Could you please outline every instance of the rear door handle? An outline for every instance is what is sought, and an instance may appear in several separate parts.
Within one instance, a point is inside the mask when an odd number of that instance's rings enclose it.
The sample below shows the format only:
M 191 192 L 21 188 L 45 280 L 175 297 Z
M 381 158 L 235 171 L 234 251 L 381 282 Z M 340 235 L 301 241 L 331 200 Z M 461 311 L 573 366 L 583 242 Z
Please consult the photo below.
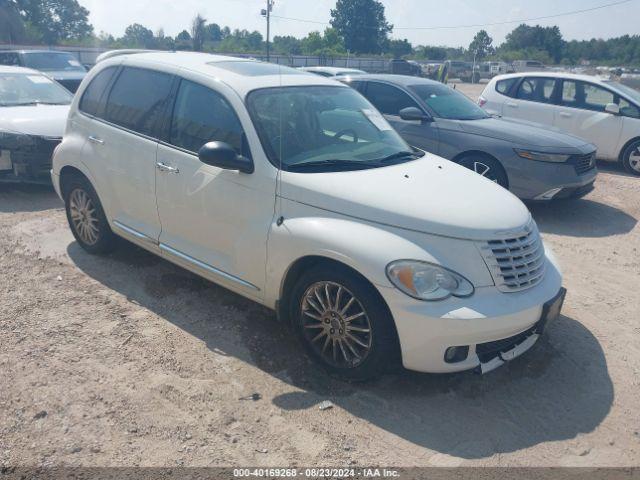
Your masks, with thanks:
M 570 118 L 572 117 L 572 114 L 567 112 L 560 112 L 560 115 L 561 117 Z
M 179 170 L 178 168 L 167 165 L 159 161 L 156 165 L 158 170 L 165 173 L 179 174 Z
M 507 105 L 508 106 L 514 108 L 518 108 L 518 104 L 512 102 L 508 102 Z
M 89 136 L 88 139 L 91 142 L 95 144 L 104 145 L 105 141 L 95 136 Z

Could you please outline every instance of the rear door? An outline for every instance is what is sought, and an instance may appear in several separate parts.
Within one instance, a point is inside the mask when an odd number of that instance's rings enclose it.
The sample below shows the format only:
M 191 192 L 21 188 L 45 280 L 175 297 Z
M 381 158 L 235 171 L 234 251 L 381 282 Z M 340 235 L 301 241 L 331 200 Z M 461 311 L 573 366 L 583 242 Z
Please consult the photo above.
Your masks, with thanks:
M 407 121 L 400 118 L 399 112 L 405 108 L 414 107 L 424 112 L 423 108 L 408 93 L 393 85 L 376 81 L 367 81 L 363 92 L 365 96 L 385 117 L 404 139 L 408 144 L 437 155 L 440 149 L 439 140 L 439 134 L 436 122 Z
M 561 95 L 559 100 L 558 113 L 555 119 L 555 127 L 595 144 L 598 149 L 598 157 L 606 159 L 616 159 L 618 155 L 618 144 L 623 129 L 624 117 L 605 112 L 606 104 L 619 102 L 619 97 L 608 89 L 588 82 L 564 79 L 562 83 Z
M 527 76 L 522 79 L 515 89 L 514 98 L 508 98 L 505 102 L 502 114 L 506 117 L 515 118 L 540 124 L 549 126 L 553 126 L 556 112 L 556 107 L 554 100 L 556 94 L 556 79 L 548 77 L 541 77 Z
M 164 117 L 174 80 L 173 76 L 164 72 L 124 66 L 119 72 L 104 103 L 86 130 L 87 139 L 83 156 L 91 158 L 90 165 L 108 215 L 118 233 L 134 241 L 148 245 L 157 244 L 160 232 L 160 224 L 156 204 L 155 179 L 156 159 L 159 129 Z

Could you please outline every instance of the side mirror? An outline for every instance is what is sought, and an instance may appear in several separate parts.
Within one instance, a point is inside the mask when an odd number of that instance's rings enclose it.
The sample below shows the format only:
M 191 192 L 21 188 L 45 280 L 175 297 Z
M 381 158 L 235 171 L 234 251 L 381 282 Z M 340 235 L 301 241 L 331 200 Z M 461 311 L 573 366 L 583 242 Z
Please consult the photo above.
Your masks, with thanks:
M 205 164 L 228 170 L 236 170 L 245 173 L 250 174 L 254 172 L 254 166 L 252 160 L 241 155 L 238 155 L 232 146 L 226 143 L 214 141 L 206 144 L 201 148 L 198 154 L 200 161 Z
M 423 111 L 416 107 L 408 107 L 400 110 L 399 115 L 402 120 L 409 121 L 431 121 L 431 117 L 424 113 Z
M 605 112 L 608 113 L 615 115 L 619 115 L 620 113 L 620 108 L 618 104 L 612 103 L 608 103 L 605 108 Z

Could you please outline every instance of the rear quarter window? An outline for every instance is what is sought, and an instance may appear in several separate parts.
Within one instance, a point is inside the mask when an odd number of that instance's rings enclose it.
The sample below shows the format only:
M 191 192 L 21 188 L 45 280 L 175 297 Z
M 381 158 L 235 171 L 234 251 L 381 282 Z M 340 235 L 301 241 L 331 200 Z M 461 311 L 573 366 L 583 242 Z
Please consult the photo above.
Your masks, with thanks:
M 511 78 L 509 79 L 501 80 L 496 83 L 496 91 L 503 95 L 511 96 L 510 93 L 514 84 L 518 81 L 518 78 Z
M 100 110 L 100 103 L 109 84 L 113 76 L 117 69 L 117 67 L 109 67 L 97 74 L 85 90 L 79 105 L 80 111 L 92 116 L 97 116 Z

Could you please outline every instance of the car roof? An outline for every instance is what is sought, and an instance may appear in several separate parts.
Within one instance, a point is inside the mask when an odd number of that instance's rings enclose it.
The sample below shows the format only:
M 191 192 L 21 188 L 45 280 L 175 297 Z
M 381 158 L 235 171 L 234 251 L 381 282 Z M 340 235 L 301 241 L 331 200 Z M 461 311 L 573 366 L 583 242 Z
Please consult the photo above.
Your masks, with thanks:
M 35 75 L 43 75 L 42 72 L 33 69 L 17 66 L 10 66 L 0 65 L 0 73 L 19 73 Z
M 189 71 L 224 83 L 243 98 L 251 91 L 263 88 L 270 88 L 284 86 L 345 86 L 333 80 L 281 65 L 234 57 L 194 52 L 147 52 L 113 57 L 102 62 L 98 65 L 105 68 L 110 66 L 123 64 L 127 66 L 155 69 L 178 75 L 183 71 Z
M 530 72 L 521 72 L 496 76 L 492 81 L 496 81 L 513 78 L 531 77 L 556 78 L 569 79 L 581 81 L 585 81 L 595 83 L 603 83 L 603 79 L 601 77 L 589 75 L 549 71 L 541 71 L 539 72 L 534 71 Z
M 314 67 L 302 67 L 298 69 L 309 72 L 325 72 L 329 73 L 346 72 L 363 72 L 360 70 L 348 67 L 341 68 L 339 67 L 316 66 Z
M 353 78 L 352 81 L 359 81 L 376 80 L 391 83 L 398 85 L 405 86 L 425 84 L 436 85 L 443 85 L 439 82 L 421 77 L 391 74 L 363 74 Z

